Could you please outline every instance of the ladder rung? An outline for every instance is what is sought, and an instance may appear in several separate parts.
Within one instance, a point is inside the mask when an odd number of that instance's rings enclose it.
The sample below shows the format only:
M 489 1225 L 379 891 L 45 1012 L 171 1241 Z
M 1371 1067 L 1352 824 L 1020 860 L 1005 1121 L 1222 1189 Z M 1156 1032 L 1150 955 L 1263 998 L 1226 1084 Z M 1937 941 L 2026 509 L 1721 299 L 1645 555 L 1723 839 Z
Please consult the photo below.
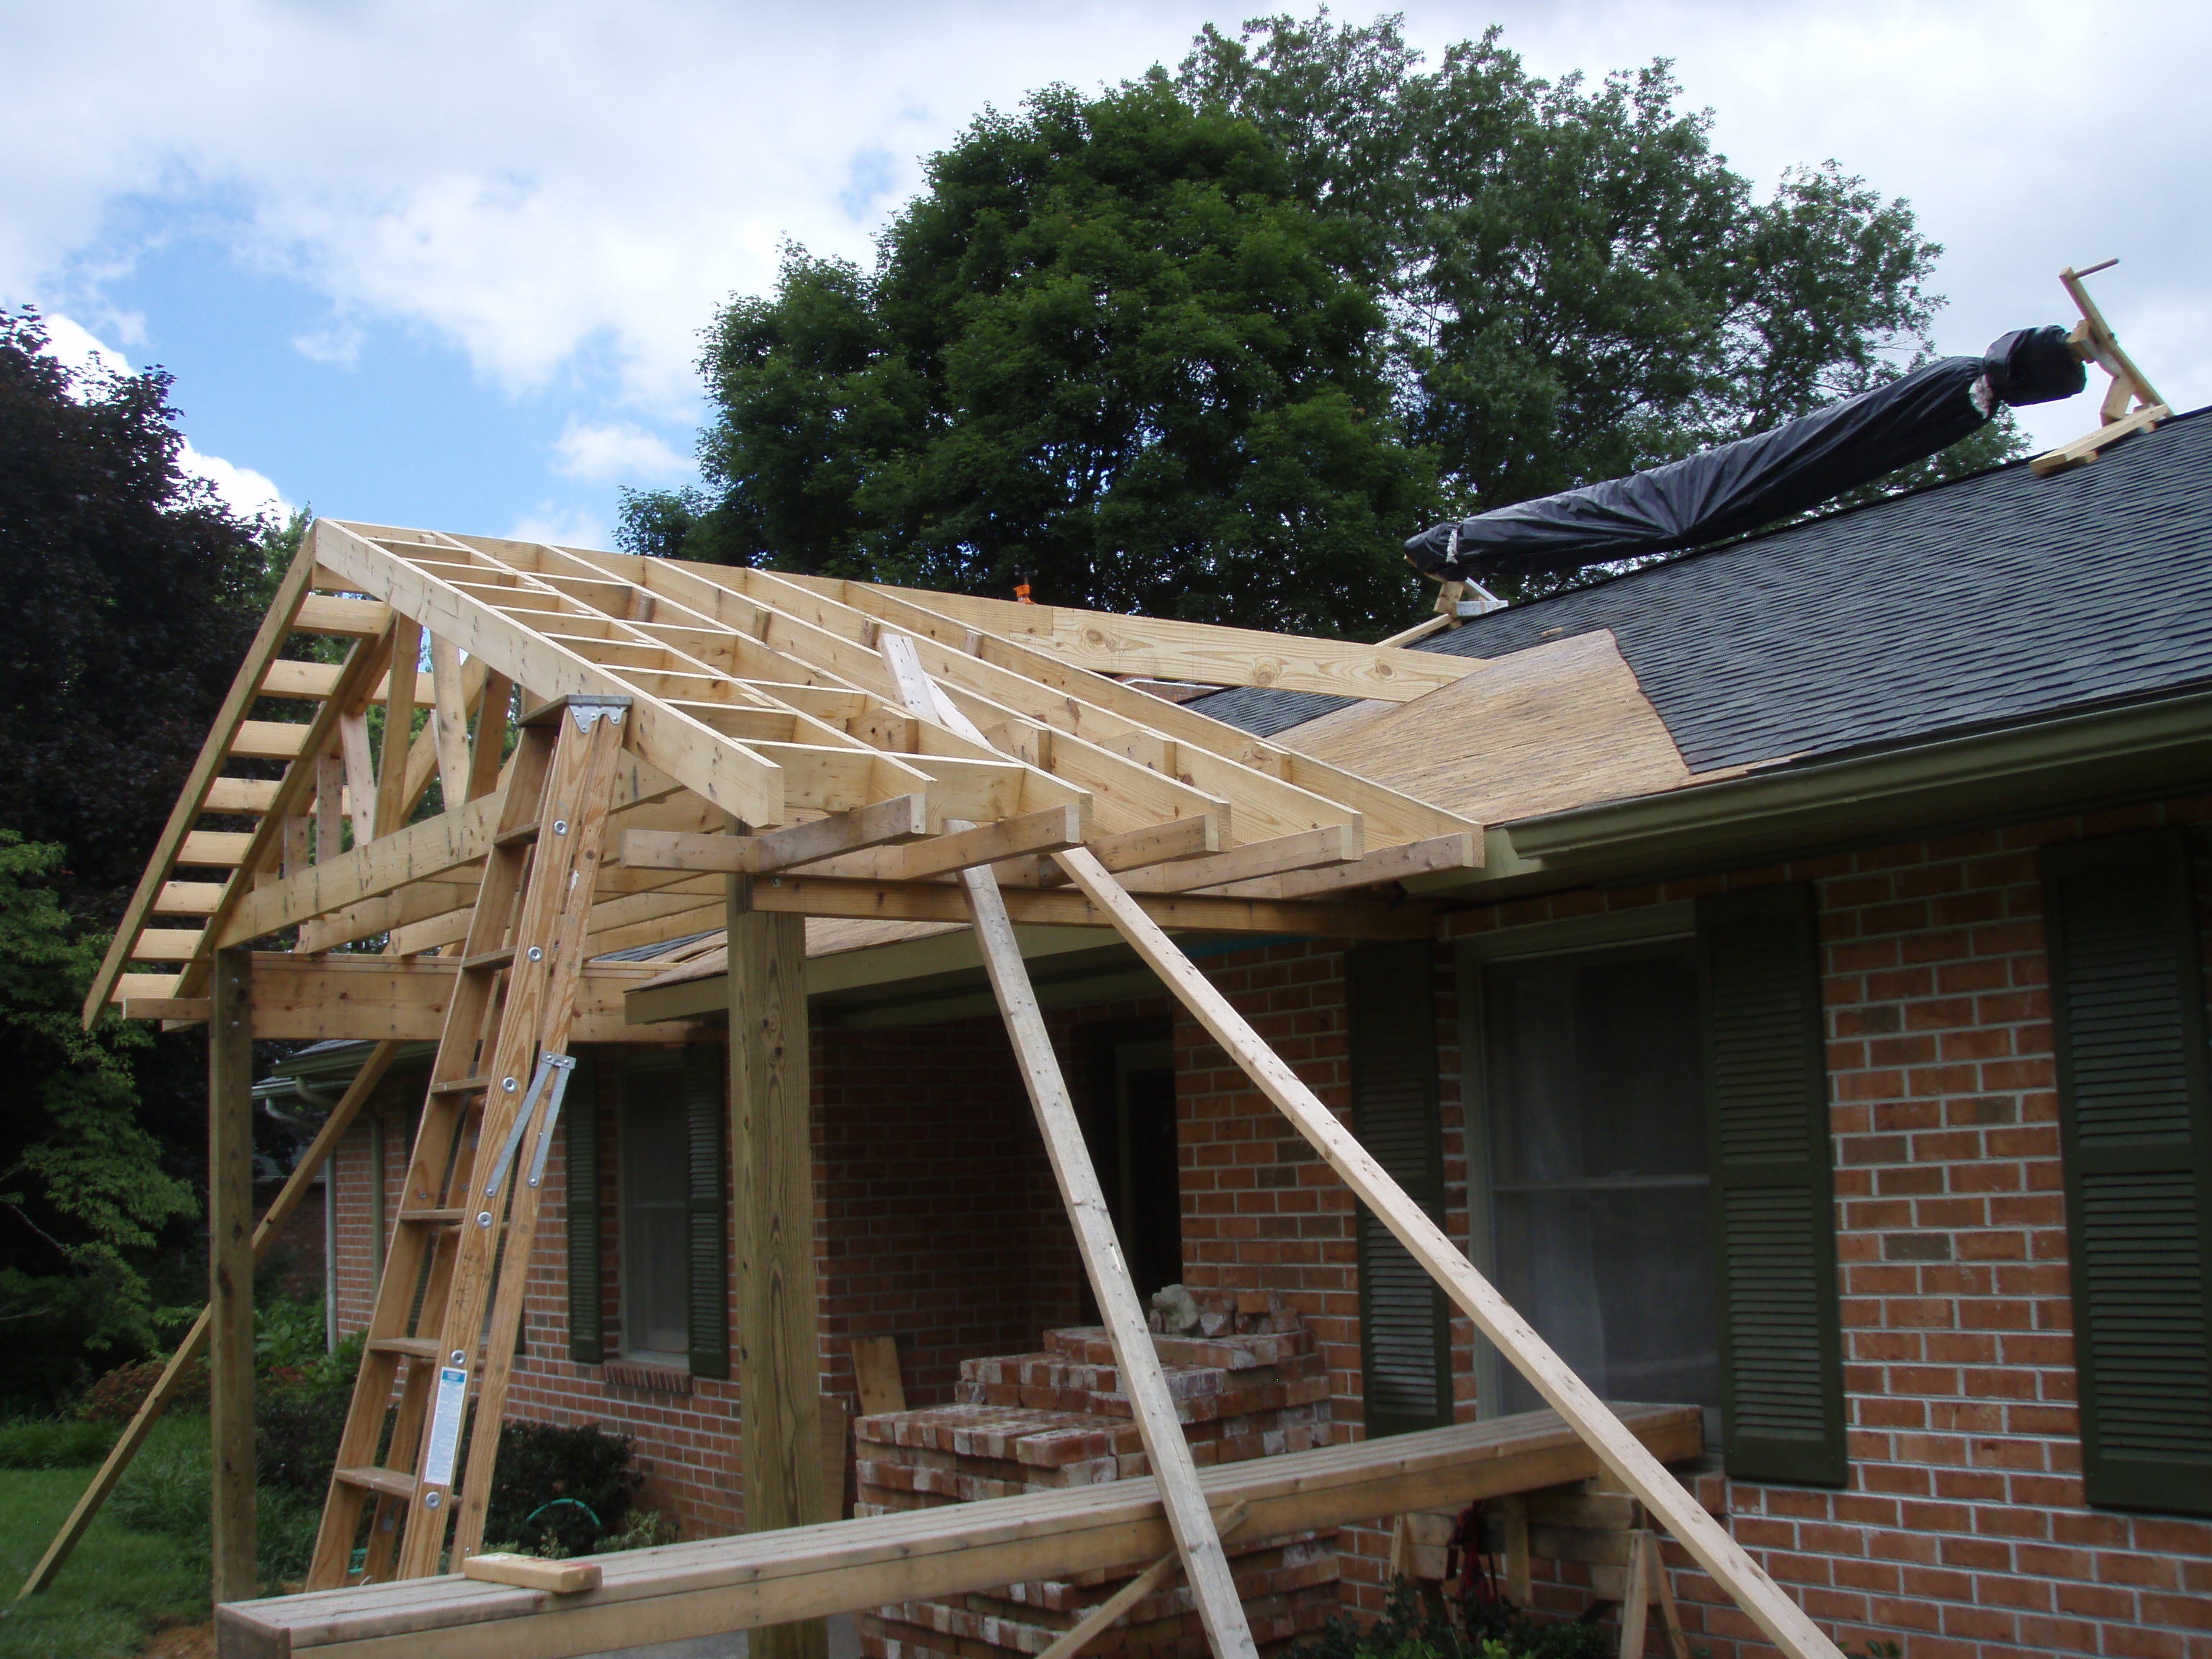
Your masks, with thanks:
M 486 1076 L 479 1075 L 471 1077 L 453 1079 L 432 1085 L 428 1092 L 434 1095 L 483 1093 L 488 1090 L 490 1079 Z
M 334 1478 L 339 1481 L 392 1497 L 411 1499 L 416 1489 L 416 1480 L 413 1475 L 380 1467 L 363 1467 L 334 1469 Z
M 536 820 L 496 833 L 495 838 L 495 845 L 502 848 L 537 840 L 538 834 L 538 825 Z
M 402 1338 L 372 1339 L 366 1346 L 373 1352 L 397 1354 L 412 1358 L 435 1360 L 445 1352 L 438 1340 L 428 1337 Z
M 400 1224 L 414 1223 L 426 1224 L 456 1224 L 465 1218 L 465 1212 L 458 1208 L 423 1208 L 400 1212 L 397 1218 Z
M 505 967 L 511 964 L 515 957 L 515 947 L 508 945 L 463 958 L 459 965 L 462 972 Z

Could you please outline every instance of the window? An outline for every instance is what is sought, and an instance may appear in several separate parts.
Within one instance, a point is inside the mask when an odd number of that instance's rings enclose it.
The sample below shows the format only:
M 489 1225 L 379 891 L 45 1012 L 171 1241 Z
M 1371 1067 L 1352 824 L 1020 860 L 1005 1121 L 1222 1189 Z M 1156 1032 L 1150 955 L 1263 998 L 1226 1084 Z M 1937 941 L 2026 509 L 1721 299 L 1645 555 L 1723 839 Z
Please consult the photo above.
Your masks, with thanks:
M 1091 1106 L 1085 1116 L 1085 1141 L 1139 1299 L 1182 1279 L 1180 1185 L 1175 1080 L 1169 1021 L 1160 1019 L 1116 1024 L 1086 1032 L 1093 1079 Z
M 1498 1286 L 1570 1365 L 1604 1399 L 1698 1403 L 1709 1408 L 1708 1437 L 1717 1437 L 1720 1389 L 1709 1174 L 1699 1079 L 1696 961 L 1692 940 L 1685 939 L 1491 963 L 1482 972 L 1481 992 L 1490 1223 Z M 1543 1403 L 1518 1373 L 1501 1366 L 1496 1410 L 1529 1411 Z
M 689 1351 L 690 1152 L 682 1072 L 677 1065 L 628 1068 L 621 1108 L 617 1156 L 620 1190 L 621 1330 L 623 1352 L 631 1358 L 682 1364 Z

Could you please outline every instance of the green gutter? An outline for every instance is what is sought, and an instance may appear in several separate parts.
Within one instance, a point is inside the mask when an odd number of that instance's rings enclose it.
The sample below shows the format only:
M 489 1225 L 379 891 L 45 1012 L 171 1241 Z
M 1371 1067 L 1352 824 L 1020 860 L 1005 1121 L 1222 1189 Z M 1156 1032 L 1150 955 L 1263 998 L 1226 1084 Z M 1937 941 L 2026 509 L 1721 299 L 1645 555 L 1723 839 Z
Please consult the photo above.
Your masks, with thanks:
M 1713 784 L 1547 814 L 1504 826 L 1516 865 L 1584 876 L 1694 861 L 1702 864 L 2094 803 L 2212 783 L 2212 692 L 2201 689 L 2154 701 L 2106 707 L 1996 730 L 1771 770 Z

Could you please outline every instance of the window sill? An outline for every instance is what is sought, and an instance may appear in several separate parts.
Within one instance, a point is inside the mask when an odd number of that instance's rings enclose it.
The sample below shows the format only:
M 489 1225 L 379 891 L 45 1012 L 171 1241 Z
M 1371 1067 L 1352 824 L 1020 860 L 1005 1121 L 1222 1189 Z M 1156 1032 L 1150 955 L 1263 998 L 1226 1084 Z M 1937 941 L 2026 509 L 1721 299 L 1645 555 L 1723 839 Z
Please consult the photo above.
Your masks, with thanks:
M 665 1394 L 688 1395 L 694 1392 L 694 1380 L 688 1370 L 672 1364 L 635 1360 L 611 1360 L 602 1366 L 602 1381 L 606 1386 Z

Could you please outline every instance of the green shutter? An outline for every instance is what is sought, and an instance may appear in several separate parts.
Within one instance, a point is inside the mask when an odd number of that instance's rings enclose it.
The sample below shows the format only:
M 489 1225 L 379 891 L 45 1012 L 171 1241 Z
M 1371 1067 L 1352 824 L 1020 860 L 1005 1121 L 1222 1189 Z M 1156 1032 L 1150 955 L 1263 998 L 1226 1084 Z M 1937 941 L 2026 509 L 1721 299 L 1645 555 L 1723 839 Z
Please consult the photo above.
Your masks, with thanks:
M 1437 1097 L 1437 1042 L 1430 944 L 1424 941 L 1357 948 L 1346 953 L 1352 1129 L 1364 1147 L 1436 1222 L 1443 1221 L 1443 1161 Z M 1365 1426 L 1370 1438 L 1447 1425 L 1453 1420 L 1448 1312 L 1442 1290 L 1400 1243 L 1361 1206 L 1357 1232 Z
M 1828 1114 L 1814 894 L 1808 885 L 1789 885 L 1716 896 L 1698 902 L 1698 931 L 1709 1156 L 1712 1170 L 1725 1463 L 1736 1479 L 1841 1486 L 1847 1476 Z
M 730 1376 L 727 1261 L 727 1200 L 725 1148 L 726 1125 L 724 1090 L 725 1050 L 717 1045 L 698 1045 L 687 1054 L 682 1073 L 688 1139 L 689 1202 L 688 1243 L 690 1370 L 694 1376 L 726 1379 Z
M 2086 1492 L 2092 1504 L 2212 1514 L 2212 1111 L 2208 1095 L 2203 987 L 2185 833 L 2178 829 L 2046 847 L 2043 858 Z
M 601 1170 L 597 1068 L 591 1055 L 580 1054 L 562 1101 L 562 1128 L 565 1165 L 568 1356 L 573 1362 L 595 1365 L 604 1362 L 601 1235 Z

